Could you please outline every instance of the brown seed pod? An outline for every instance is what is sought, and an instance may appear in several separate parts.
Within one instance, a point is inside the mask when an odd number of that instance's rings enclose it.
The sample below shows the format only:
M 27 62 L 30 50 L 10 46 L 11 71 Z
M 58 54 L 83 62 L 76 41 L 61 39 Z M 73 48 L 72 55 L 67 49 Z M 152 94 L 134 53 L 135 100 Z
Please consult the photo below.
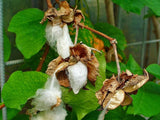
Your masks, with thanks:
M 121 104 L 122 106 L 126 106 L 132 103 L 132 99 L 133 100 L 129 95 L 125 94 L 125 96 L 124 100 Z

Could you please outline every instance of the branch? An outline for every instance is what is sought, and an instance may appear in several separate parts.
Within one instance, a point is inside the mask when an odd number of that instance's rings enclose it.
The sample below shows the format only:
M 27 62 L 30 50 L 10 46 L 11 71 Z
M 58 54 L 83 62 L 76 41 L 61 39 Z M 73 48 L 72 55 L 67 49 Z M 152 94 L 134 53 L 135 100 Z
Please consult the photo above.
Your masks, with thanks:
M 78 34 L 79 30 L 79 26 L 78 25 L 74 26 L 76 27 L 76 31 L 74 44 L 75 46 L 77 44 Z
M 109 41 L 113 41 L 114 39 L 106 35 L 105 34 L 98 31 L 89 27 L 84 25 L 85 24 L 79 23 L 78 25 L 83 28 L 87 29 L 99 35 L 100 35 L 105 38 L 109 40 Z
M 48 7 L 49 8 L 53 8 L 51 1 L 52 0 L 46 0 Z
M 42 57 L 38 66 L 36 70 L 37 71 L 41 71 L 43 64 L 46 58 L 49 51 L 49 47 L 50 48 L 48 44 L 46 44 L 46 47 Z
M 0 110 L 5 107 L 5 104 L 1 104 L 3 105 L 0 105 Z
M 78 25 L 83 28 L 87 29 L 99 35 L 100 35 L 105 38 L 109 40 L 112 45 L 114 50 L 115 58 L 117 66 L 118 77 L 118 81 L 121 82 L 120 79 L 120 74 L 121 72 L 119 62 L 117 51 L 117 47 L 116 46 L 117 42 L 116 39 L 110 37 L 106 35 L 105 34 L 98 31 L 89 27 L 84 25 L 85 24 L 79 23 Z

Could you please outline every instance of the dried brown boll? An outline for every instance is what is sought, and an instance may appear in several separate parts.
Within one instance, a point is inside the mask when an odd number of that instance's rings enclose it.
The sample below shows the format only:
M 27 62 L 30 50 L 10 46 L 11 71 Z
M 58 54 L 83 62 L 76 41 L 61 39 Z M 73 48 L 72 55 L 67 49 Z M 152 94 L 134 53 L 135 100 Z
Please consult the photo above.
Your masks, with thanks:
M 135 75 L 130 72 L 131 71 L 126 70 L 126 72 L 123 72 L 120 76 L 121 83 L 120 84 L 117 80 L 117 77 L 114 76 L 109 79 L 105 80 L 102 87 L 99 91 L 96 92 L 96 96 L 98 100 L 100 105 L 104 108 L 110 100 L 110 104 L 109 104 L 107 109 L 110 110 L 114 109 L 119 106 L 121 105 L 123 106 L 128 105 L 132 103 L 132 99 L 129 95 L 133 93 L 133 92 L 137 90 L 141 87 L 149 80 L 149 76 L 147 71 L 144 68 L 144 75 Z
M 73 89 L 75 93 L 78 93 L 80 89 L 86 85 L 87 81 L 87 78 L 94 86 L 97 77 L 99 74 L 98 68 L 99 66 L 98 60 L 96 58 L 91 52 L 91 48 L 83 44 L 80 44 L 80 43 L 72 47 L 70 47 L 70 57 L 66 59 L 61 59 L 63 58 L 59 57 L 55 59 L 49 63 L 48 68 L 46 72 L 47 74 L 52 75 L 57 68 L 59 69 L 56 74 L 58 80 L 60 84 L 61 85 L 65 87 L 69 87 L 69 86 Z

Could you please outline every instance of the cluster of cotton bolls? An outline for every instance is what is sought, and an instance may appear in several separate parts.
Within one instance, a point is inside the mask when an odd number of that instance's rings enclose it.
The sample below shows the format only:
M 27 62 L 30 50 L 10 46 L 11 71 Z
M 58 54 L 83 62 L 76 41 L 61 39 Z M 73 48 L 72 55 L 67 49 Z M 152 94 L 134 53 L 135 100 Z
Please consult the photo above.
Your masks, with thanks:
M 46 38 L 49 44 L 52 48 L 54 48 L 56 44 L 57 51 L 59 55 L 60 56 L 64 59 L 68 58 L 70 55 L 70 47 L 74 45 L 73 44 L 70 37 L 68 28 L 67 24 L 61 25 L 53 25 L 50 23 L 48 23 L 46 29 Z M 87 75 L 88 73 L 87 66 L 83 64 L 83 63 L 79 61 L 74 65 L 68 67 L 67 70 L 69 80 L 71 88 L 72 88 L 74 93 L 77 94 L 82 87 L 86 85 L 87 81 Z

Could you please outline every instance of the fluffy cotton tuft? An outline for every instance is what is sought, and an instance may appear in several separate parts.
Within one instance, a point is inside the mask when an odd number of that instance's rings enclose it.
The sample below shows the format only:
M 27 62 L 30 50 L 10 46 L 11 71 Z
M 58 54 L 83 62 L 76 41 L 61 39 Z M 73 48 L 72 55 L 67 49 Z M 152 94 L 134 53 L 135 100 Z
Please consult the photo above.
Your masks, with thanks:
M 79 90 L 85 85 L 86 85 L 87 81 L 87 77 L 88 71 L 86 65 L 85 65 L 81 62 L 80 61 L 74 65 L 68 67 L 68 75 L 71 87 L 72 88 L 74 93 L 77 94 L 78 94 Z
M 37 115 L 31 117 L 31 120 L 65 120 L 65 118 L 67 115 L 67 113 L 65 109 L 64 110 L 62 103 L 61 105 L 57 107 L 52 110 L 50 110 L 38 113 Z
M 49 43 L 50 47 L 55 49 L 56 47 L 57 39 L 58 41 L 59 37 L 63 36 L 63 30 L 59 25 L 55 25 L 53 26 L 52 24 L 48 23 L 45 30 L 46 34 L 46 38 L 48 43 Z
M 46 27 L 46 38 L 50 46 L 54 49 L 58 48 L 57 49 L 57 51 L 60 56 L 64 59 L 70 56 L 70 46 L 73 46 L 73 44 L 70 37 L 68 27 L 66 23 L 62 28 L 60 25 L 55 25 L 53 26 L 52 24 L 48 23 Z
M 74 45 L 73 44 L 70 37 L 67 24 L 66 23 L 63 27 L 63 36 L 58 39 L 57 42 L 57 50 L 59 55 L 64 59 L 70 56 L 70 47 Z
M 57 104 L 57 98 L 61 98 L 61 92 L 59 84 L 56 78 L 55 74 L 52 75 L 54 76 L 50 76 L 52 77 L 48 79 L 45 86 L 45 89 L 38 89 L 34 98 L 31 104 L 35 107 L 33 108 L 39 111 L 49 110 L 52 106 Z

